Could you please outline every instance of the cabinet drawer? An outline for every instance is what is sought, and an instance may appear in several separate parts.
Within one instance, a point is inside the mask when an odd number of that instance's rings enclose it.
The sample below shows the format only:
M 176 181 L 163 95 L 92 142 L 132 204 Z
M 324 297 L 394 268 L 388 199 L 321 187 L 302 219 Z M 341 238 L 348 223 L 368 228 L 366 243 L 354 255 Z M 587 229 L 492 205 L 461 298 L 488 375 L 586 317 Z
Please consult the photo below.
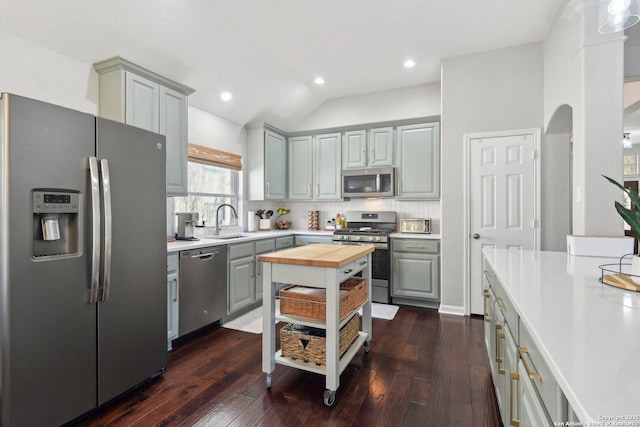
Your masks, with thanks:
M 562 403 L 564 396 L 550 370 L 548 366 L 526 327 L 520 329 L 520 339 L 518 349 L 520 354 L 520 358 L 527 373 L 526 377 L 520 381 L 530 381 L 538 392 L 547 411 L 547 415 L 553 420 L 566 420 L 566 407 Z
M 518 316 L 513 305 L 507 296 L 499 280 L 494 276 L 492 287 L 494 291 L 497 306 L 502 313 L 513 337 L 517 343 L 519 339 L 519 331 Z
M 295 235 L 295 246 L 301 246 L 309 244 L 332 244 L 332 236 L 328 236 L 320 235 L 316 236 L 306 235 Z
M 338 277 L 340 282 L 348 278 L 353 275 L 356 271 L 356 266 L 355 262 L 350 263 L 338 268 Z
M 255 244 L 255 253 L 258 254 L 262 254 L 275 251 L 275 240 L 273 239 L 267 239 L 265 240 L 256 241 Z
M 179 267 L 179 258 L 178 253 L 172 253 L 167 255 L 167 271 L 170 272 L 177 271 Z
M 229 259 L 237 259 L 237 258 L 250 256 L 254 254 L 254 242 L 249 242 L 247 243 L 243 243 L 239 244 L 231 245 L 229 249 Z
M 293 247 L 294 241 L 294 237 L 292 234 L 291 236 L 281 237 L 276 238 L 276 250 L 279 250 Z
M 436 240 L 408 239 L 392 239 L 392 250 L 395 251 L 415 252 L 430 253 L 440 253 L 440 242 Z

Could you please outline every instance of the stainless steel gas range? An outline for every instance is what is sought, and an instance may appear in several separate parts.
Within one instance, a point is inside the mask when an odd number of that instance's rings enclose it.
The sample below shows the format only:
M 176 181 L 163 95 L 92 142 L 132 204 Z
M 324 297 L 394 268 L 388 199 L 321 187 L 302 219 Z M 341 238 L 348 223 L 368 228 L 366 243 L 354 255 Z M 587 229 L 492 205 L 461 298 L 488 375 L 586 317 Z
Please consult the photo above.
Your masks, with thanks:
M 352 211 L 346 213 L 348 228 L 334 230 L 333 239 L 333 244 L 374 244 L 375 250 L 372 255 L 372 302 L 389 303 L 390 299 L 389 287 L 391 266 L 390 251 L 390 242 L 389 235 L 396 231 L 397 216 L 395 212 L 387 211 Z

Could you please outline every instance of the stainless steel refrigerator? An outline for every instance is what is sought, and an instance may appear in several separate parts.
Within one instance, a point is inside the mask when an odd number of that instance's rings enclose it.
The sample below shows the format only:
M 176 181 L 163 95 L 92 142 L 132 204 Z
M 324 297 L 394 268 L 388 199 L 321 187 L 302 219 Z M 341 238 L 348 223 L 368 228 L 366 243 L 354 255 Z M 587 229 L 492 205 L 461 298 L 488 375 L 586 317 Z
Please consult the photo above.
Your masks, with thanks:
M 167 363 L 165 136 L 75 111 L 11 94 L 1 94 L 0 99 L 0 379 L 2 426 L 52 426 L 62 424 L 87 412 L 163 371 Z

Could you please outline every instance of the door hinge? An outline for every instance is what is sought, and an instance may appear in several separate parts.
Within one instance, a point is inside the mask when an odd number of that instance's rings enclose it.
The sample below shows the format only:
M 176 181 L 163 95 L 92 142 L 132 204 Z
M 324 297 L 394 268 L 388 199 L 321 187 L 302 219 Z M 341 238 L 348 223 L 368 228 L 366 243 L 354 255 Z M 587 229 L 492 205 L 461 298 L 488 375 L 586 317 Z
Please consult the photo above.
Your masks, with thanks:
M 537 228 L 539 227 L 539 221 L 537 219 L 533 219 L 532 222 L 532 228 L 536 229 Z
M 532 150 L 532 159 L 538 159 L 538 154 L 539 156 L 538 150 L 534 150 L 536 149 Z

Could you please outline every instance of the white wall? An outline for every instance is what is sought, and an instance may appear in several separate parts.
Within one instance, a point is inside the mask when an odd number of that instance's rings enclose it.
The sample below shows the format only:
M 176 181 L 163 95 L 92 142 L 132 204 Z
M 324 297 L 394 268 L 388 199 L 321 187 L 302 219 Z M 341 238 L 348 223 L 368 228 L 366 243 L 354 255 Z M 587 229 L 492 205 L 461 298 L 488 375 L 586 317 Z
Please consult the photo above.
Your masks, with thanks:
M 44 101 L 88 113 L 97 114 L 98 84 L 98 78 L 91 65 L 83 63 L 0 30 L 0 52 L 2 64 L 0 68 L 0 92 L 7 92 Z
M 429 84 L 390 90 L 376 92 L 368 94 L 339 98 L 326 101 L 291 129 L 285 129 L 291 132 L 362 124 L 422 117 L 436 116 L 440 115 L 440 83 Z
M 543 128 L 543 78 L 542 43 L 534 43 L 498 50 L 448 59 L 442 63 L 442 213 L 441 230 L 442 236 L 441 291 L 443 309 L 463 313 L 465 297 L 464 293 L 463 250 L 467 238 L 464 234 L 463 227 L 465 216 L 463 194 L 463 144 L 464 134 L 516 129 Z
M 566 105 L 572 107 L 573 153 L 573 234 L 606 235 L 623 235 L 622 224 L 613 207 L 614 200 L 620 200 L 622 194 L 600 176 L 606 175 L 620 181 L 622 177 L 622 147 L 621 143 L 623 98 L 623 34 L 603 35 L 597 33 L 597 8 L 591 8 L 589 0 L 569 2 L 556 18 L 544 42 L 544 122 L 547 127 L 559 107 Z
M 200 145 L 239 155 L 244 155 L 246 133 L 244 126 L 211 114 L 197 108 L 189 106 L 188 116 L 189 118 L 189 143 Z

